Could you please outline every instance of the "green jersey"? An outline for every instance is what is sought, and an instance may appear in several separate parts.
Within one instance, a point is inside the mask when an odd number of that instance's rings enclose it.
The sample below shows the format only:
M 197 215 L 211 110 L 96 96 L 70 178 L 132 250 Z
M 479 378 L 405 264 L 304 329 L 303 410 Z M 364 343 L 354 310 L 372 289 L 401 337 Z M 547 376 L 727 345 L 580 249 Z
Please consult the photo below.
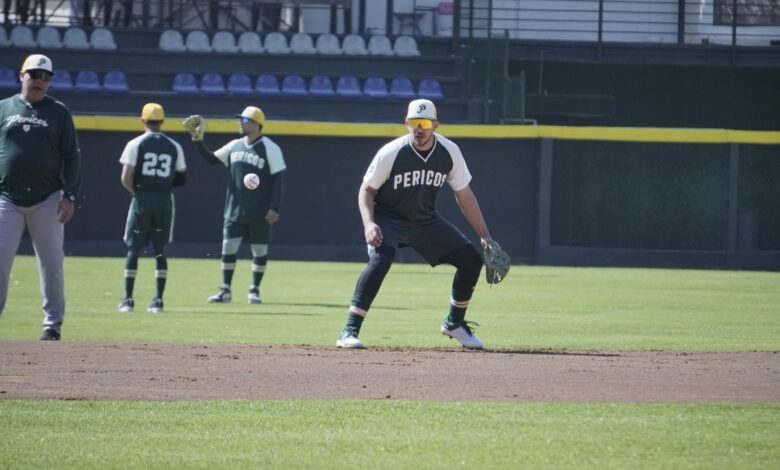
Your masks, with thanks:
M 130 140 L 126 145 L 120 159 L 120 163 L 135 167 L 134 172 L 133 186 L 136 191 L 155 191 L 170 192 L 173 186 L 174 172 L 182 172 L 186 170 L 184 154 L 182 146 L 161 132 L 147 132 L 142 135 Z
M 0 197 L 22 207 L 27 207 L 40 203 L 56 191 L 63 190 L 67 196 L 75 196 L 79 190 L 81 180 L 80 151 L 71 113 L 64 104 L 48 96 L 36 103 L 29 103 L 23 100 L 19 94 L 0 101 Z
M 447 182 L 454 191 L 462 190 L 470 183 L 471 176 L 460 150 L 456 144 L 440 135 L 434 134 L 435 142 L 431 150 L 424 156 L 413 147 L 410 135 L 397 138 L 384 146 L 378 151 L 364 176 L 364 182 L 377 191 L 375 198 L 375 210 L 378 215 L 386 214 L 394 218 L 413 222 L 430 220 L 438 215 L 435 204 L 439 190 Z
M 279 211 L 279 207 L 272 207 L 273 181 L 271 177 L 285 170 L 286 166 L 280 147 L 267 137 L 263 136 L 250 145 L 246 137 L 233 140 L 213 153 L 230 171 L 226 194 L 224 217 L 226 222 L 245 222 L 265 217 L 269 208 Z M 250 173 L 256 173 L 260 179 L 260 186 L 253 190 L 244 187 L 244 176 Z

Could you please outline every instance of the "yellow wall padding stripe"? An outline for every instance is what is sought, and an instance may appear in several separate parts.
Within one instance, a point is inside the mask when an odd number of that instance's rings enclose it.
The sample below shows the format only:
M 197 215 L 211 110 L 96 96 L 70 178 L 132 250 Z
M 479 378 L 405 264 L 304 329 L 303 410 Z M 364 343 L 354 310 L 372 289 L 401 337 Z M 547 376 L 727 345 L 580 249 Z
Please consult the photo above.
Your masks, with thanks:
M 589 127 L 510 125 L 472 125 L 442 124 L 438 130 L 445 136 L 455 138 L 500 139 L 530 139 L 545 138 L 561 140 L 586 140 L 635 142 L 723 144 L 728 143 L 753 144 L 780 144 L 780 131 L 751 131 L 720 129 L 629 128 L 617 127 Z M 402 135 L 407 131 L 402 124 L 341 123 L 298 121 L 269 121 L 263 131 L 269 135 L 294 135 L 318 137 L 369 137 L 390 138 Z M 141 132 L 143 128 L 138 117 L 129 117 L 86 115 L 76 115 L 74 119 L 77 129 L 85 131 Z M 223 134 L 237 134 L 239 129 L 238 119 L 207 119 L 208 133 Z M 172 133 L 183 132 L 181 125 L 182 117 L 168 117 L 161 131 Z

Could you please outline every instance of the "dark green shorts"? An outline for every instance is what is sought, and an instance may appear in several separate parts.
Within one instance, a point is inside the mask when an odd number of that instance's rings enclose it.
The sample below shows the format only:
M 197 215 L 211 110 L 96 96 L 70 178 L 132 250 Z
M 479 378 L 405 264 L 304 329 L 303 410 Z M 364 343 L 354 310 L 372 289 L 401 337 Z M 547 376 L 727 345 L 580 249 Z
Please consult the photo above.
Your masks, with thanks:
M 267 244 L 270 242 L 271 230 L 271 225 L 263 218 L 249 222 L 237 222 L 225 221 L 223 229 L 223 239 L 241 238 L 245 241 L 251 244 Z
M 137 192 L 131 201 L 127 219 L 124 240 L 127 246 L 134 248 L 145 248 L 151 242 L 155 248 L 161 249 L 172 241 L 174 213 L 175 209 L 173 194 L 165 192 L 149 191 L 145 192 Z
M 448 221 L 440 217 L 421 222 L 409 222 L 378 214 L 375 221 L 381 228 L 383 235 L 383 245 L 398 248 L 407 246 L 412 248 L 425 258 L 432 267 L 441 264 L 441 257 L 455 249 L 471 243 L 461 231 Z

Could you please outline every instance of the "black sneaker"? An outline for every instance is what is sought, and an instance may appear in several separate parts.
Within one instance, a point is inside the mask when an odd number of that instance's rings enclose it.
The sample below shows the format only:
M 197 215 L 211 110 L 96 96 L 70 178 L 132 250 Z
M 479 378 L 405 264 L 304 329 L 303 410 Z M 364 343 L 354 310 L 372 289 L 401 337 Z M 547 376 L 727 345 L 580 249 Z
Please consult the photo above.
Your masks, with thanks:
M 222 287 L 218 293 L 208 298 L 208 303 L 231 303 L 232 299 L 232 295 L 230 289 Z
M 259 304 L 261 303 L 261 299 L 259 289 L 256 287 L 251 287 L 248 292 L 248 296 L 247 296 L 249 305 L 250 304 Z
M 61 337 L 60 333 L 52 329 L 46 329 L 43 334 L 39 339 L 43 341 L 60 341 Z
M 148 312 L 154 313 L 158 314 L 163 312 L 163 302 L 160 298 L 155 298 L 147 309 Z
M 117 308 L 118 312 L 123 313 L 130 313 L 134 311 L 134 300 L 131 298 L 126 298 L 122 300 L 122 301 L 118 306 Z

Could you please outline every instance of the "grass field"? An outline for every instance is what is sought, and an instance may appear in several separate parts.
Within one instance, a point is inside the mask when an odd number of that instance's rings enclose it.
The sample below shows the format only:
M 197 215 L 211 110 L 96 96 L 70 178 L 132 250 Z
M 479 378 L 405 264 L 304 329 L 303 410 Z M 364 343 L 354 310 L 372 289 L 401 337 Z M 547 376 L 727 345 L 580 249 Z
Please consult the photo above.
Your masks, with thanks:
M 780 466 L 780 404 L 624 405 L 466 403 L 375 401 L 176 402 L 172 403 L 0 401 L 0 467 L 5 468 L 215 468 L 325 468 L 348 467 L 391 468 L 774 468 Z M 720 271 L 514 267 L 506 281 L 491 289 L 481 280 L 467 317 L 482 324 L 477 333 L 489 349 L 558 349 L 712 351 L 780 351 L 780 273 Z M 362 265 L 341 263 L 271 262 L 263 286 L 263 305 L 251 306 L 243 300 L 249 277 L 248 262 L 240 260 L 234 283 L 233 305 L 210 305 L 204 301 L 220 284 L 219 261 L 170 259 L 165 315 L 154 315 L 144 312 L 153 292 L 153 261 L 142 258 L 136 290 L 137 312 L 128 316 L 114 310 L 123 293 L 122 258 L 70 258 L 66 261 L 67 314 L 62 337 L 68 341 L 163 342 L 333 345 L 346 315 L 346 308 Z M 395 264 L 364 326 L 361 339 L 370 346 L 453 347 L 437 330 L 448 305 L 452 268 Z M 33 257 L 16 257 L 6 311 L 0 321 L 0 339 L 35 339 L 40 333 L 41 314 L 37 272 Z

